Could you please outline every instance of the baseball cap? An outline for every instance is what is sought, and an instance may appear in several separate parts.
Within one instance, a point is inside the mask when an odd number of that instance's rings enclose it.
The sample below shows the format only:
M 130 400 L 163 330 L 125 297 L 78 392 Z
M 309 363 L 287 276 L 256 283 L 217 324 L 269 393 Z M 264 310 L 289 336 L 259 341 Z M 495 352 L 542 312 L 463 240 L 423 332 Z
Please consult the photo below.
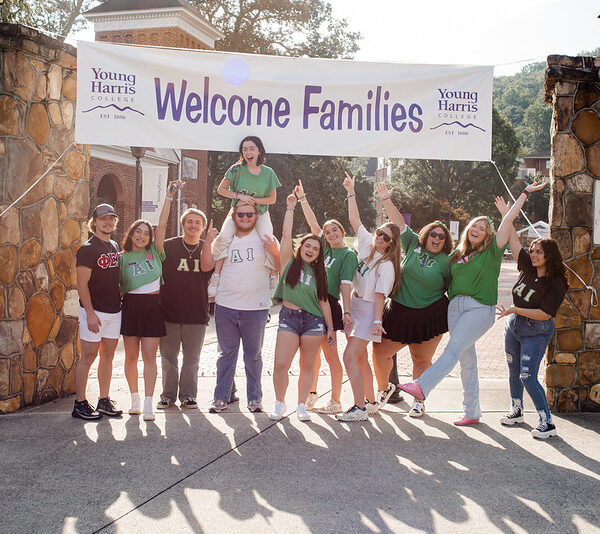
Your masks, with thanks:
M 112 215 L 118 217 L 114 209 L 111 205 L 107 204 L 99 204 L 94 210 L 92 216 L 94 218 L 101 218 L 108 215 Z

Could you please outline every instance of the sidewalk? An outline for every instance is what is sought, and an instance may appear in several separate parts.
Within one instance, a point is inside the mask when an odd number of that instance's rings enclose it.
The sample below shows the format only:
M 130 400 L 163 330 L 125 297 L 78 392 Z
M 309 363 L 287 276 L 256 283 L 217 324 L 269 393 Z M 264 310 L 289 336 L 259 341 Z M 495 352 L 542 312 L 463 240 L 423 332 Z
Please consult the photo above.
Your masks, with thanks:
M 427 412 L 422 419 L 407 418 L 408 402 L 383 408 L 382 413 L 363 423 L 340 423 L 330 416 L 313 415 L 311 423 L 300 423 L 293 412 L 297 397 L 296 379 L 292 376 L 287 396 L 289 418 L 273 424 L 264 413 L 250 414 L 245 407 L 245 378 L 237 379 L 241 402 L 216 415 L 206 411 L 215 384 L 213 375 L 199 378 L 200 410 L 181 410 L 177 407 L 157 414 L 155 422 L 144 422 L 138 415 L 87 423 L 70 417 L 74 399 L 66 398 L 0 417 L 0 513 L 2 534 L 38 532 L 84 533 L 265 533 L 510 532 L 600 532 L 597 492 L 600 482 L 600 414 L 579 414 L 555 417 L 559 436 L 548 441 L 536 441 L 529 435 L 538 418 L 526 397 L 526 424 L 511 429 L 498 424 L 509 403 L 507 378 L 482 378 L 481 386 L 482 423 L 462 429 L 451 424 L 461 411 L 462 392 L 459 378 L 447 377 L 427 399 Z M 122 409 L 128 406 L 129 392 L 119 366 L 110 393 Z M 264 408 L 271 409 L 274 399 L 271 377 L 263 376 Z M 323 403 L 328 400 L 329 378 L 321 375 L 319 386 Z M 351 390 L 346 380 L 341 398 L 345 407 L 351 405 Z M 209 369 L 208 357 L 217 353 L 214 341 L 203 354 L 204 368 Z M 89 397 L 94 403 L 98 394 L 96 378 L 89 381 Z M 490 362 L 503 359 L 502 353 L 488 346 Z M 271 325 L 266 336 L 273 343 L 275 328 Z M 265 357 L 272 353 L 271 346 L 265 348 Z

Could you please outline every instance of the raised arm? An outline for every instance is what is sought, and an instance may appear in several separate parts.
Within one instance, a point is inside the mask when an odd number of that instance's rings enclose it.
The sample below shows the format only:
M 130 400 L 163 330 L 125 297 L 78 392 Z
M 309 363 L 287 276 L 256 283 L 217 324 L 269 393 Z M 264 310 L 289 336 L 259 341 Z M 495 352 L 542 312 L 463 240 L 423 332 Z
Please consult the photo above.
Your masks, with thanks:
M 515 228 L 512 222 L 510 228 L 509 240 L 508 240 L 511 252 L 512 255 L 515 261 L 518 261 L 519 254 L 522 247 Z M 495 204 L 498 210 L 503 217 L 507 214 L 510 209 L 510 203 L 506 203 L 502 197 L 496 197 Z
M 350 223 L 356 235 L 358 228 L 362 225 L 356 200 L 355 189 L 355 178 L 351 177 L 349 173 L 345 170 L 345 177 L 343 185 L 347 192 L 347 199 L 349 218 Z
M 280 248 L 280 265 L 282 272 L 292 257 L 293 253 L 292 231 L 293 225 L 293 216 L 297 201 L 297 200 L 294 194 L 289 194 L 286 199 L 286 203 L 287 209 L 284 218 L 282 232 L 282 238 Z
M 377 193 L 382 203 L 390 221 L 398 226 L 401 233 L 404 232 L 406 226 L 404 218 L 400 212 L 393 203 L 391 199 L 393 190 L 388 190 L 387 185 L 380 181 L 377 185 Z
M 155 243 L 159 253 L 162 253 L 166 234 L 166 227 L 168 220 L 172 202 L 173 199 L 178 190 L 182 189 L 185 183 L 180 181 L 173 181 L 168 184 L 167 192 L 159 218 L 159 222 L 155 234 Z
M 509 210 L 504 216 L 496 234 L 496 243 L 499 248 L 503 247 L 508 241 L 510 234 L 512 224 L 518 215 L 526 200 L 529 193 L 543 189 L 546 184 L 545 182 L 538 184 L 535 182 L 526 187 Z
M 213 221 L 211 218 L 207 229 L 203 247 L 201 252 L 200 263 L 201 270 L 204 272 L 208 272 L 214 268 L 214 258 L 211 250 L 213 241 L 215 240 L 219 233 L 217 229 L 213 227 Z
M 300 203 L 303 213 L 312 233 L 316 235 L 321 235 L 322 229 L 318 223 L 317 219 L 313 211 L 308 202 L 301 180 L 298 180 L 298 185 L 295 186 L 294 192 L 297 198 Z

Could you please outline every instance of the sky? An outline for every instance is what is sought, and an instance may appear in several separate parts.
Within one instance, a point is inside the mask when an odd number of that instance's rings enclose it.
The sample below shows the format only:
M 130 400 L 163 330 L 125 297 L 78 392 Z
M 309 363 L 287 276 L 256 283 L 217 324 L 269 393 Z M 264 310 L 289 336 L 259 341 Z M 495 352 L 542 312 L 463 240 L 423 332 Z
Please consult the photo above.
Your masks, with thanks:
M 360 50 L 355 56 L 355 60 L 411 63 L 495 65 L 495 76 L 508 75 L 520 71 L 523 66 L 534 61 L 543 61 L 550 54 L 573 55 L 600 47 L 600 0 L 594 0 L 327 0 L 332 6 L 335 18 L 346 18 L 350 30 L 361 32 Z M 93 41 L 94 31 L 90 28 L 75 37 Z
M 336 18 L 346 18 L 351 30 L 361 32 L 360 50 L 355 56 L 356 60 L 420 63 L 494 65 L 496 76 L 513 74 L 532 61 L 543 61 L 550 54 L 573 55 L 600 47 L 600 1 L 594 0 L 372 0 L 329 0 Z

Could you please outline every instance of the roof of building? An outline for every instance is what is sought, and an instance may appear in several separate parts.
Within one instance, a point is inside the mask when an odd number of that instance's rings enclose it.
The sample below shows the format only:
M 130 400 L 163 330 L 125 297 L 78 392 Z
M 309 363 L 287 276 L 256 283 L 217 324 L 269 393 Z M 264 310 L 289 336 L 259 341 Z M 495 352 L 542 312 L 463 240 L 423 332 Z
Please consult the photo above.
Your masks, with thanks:
M 182 7 L 190 10 L 197 14 L 198 14 L 198 10 L 185 0 L 108 0 L 87 11 L 86 14 L 93 13 L 108 13 L 122 11 L 156 9 L 178 7 Z

